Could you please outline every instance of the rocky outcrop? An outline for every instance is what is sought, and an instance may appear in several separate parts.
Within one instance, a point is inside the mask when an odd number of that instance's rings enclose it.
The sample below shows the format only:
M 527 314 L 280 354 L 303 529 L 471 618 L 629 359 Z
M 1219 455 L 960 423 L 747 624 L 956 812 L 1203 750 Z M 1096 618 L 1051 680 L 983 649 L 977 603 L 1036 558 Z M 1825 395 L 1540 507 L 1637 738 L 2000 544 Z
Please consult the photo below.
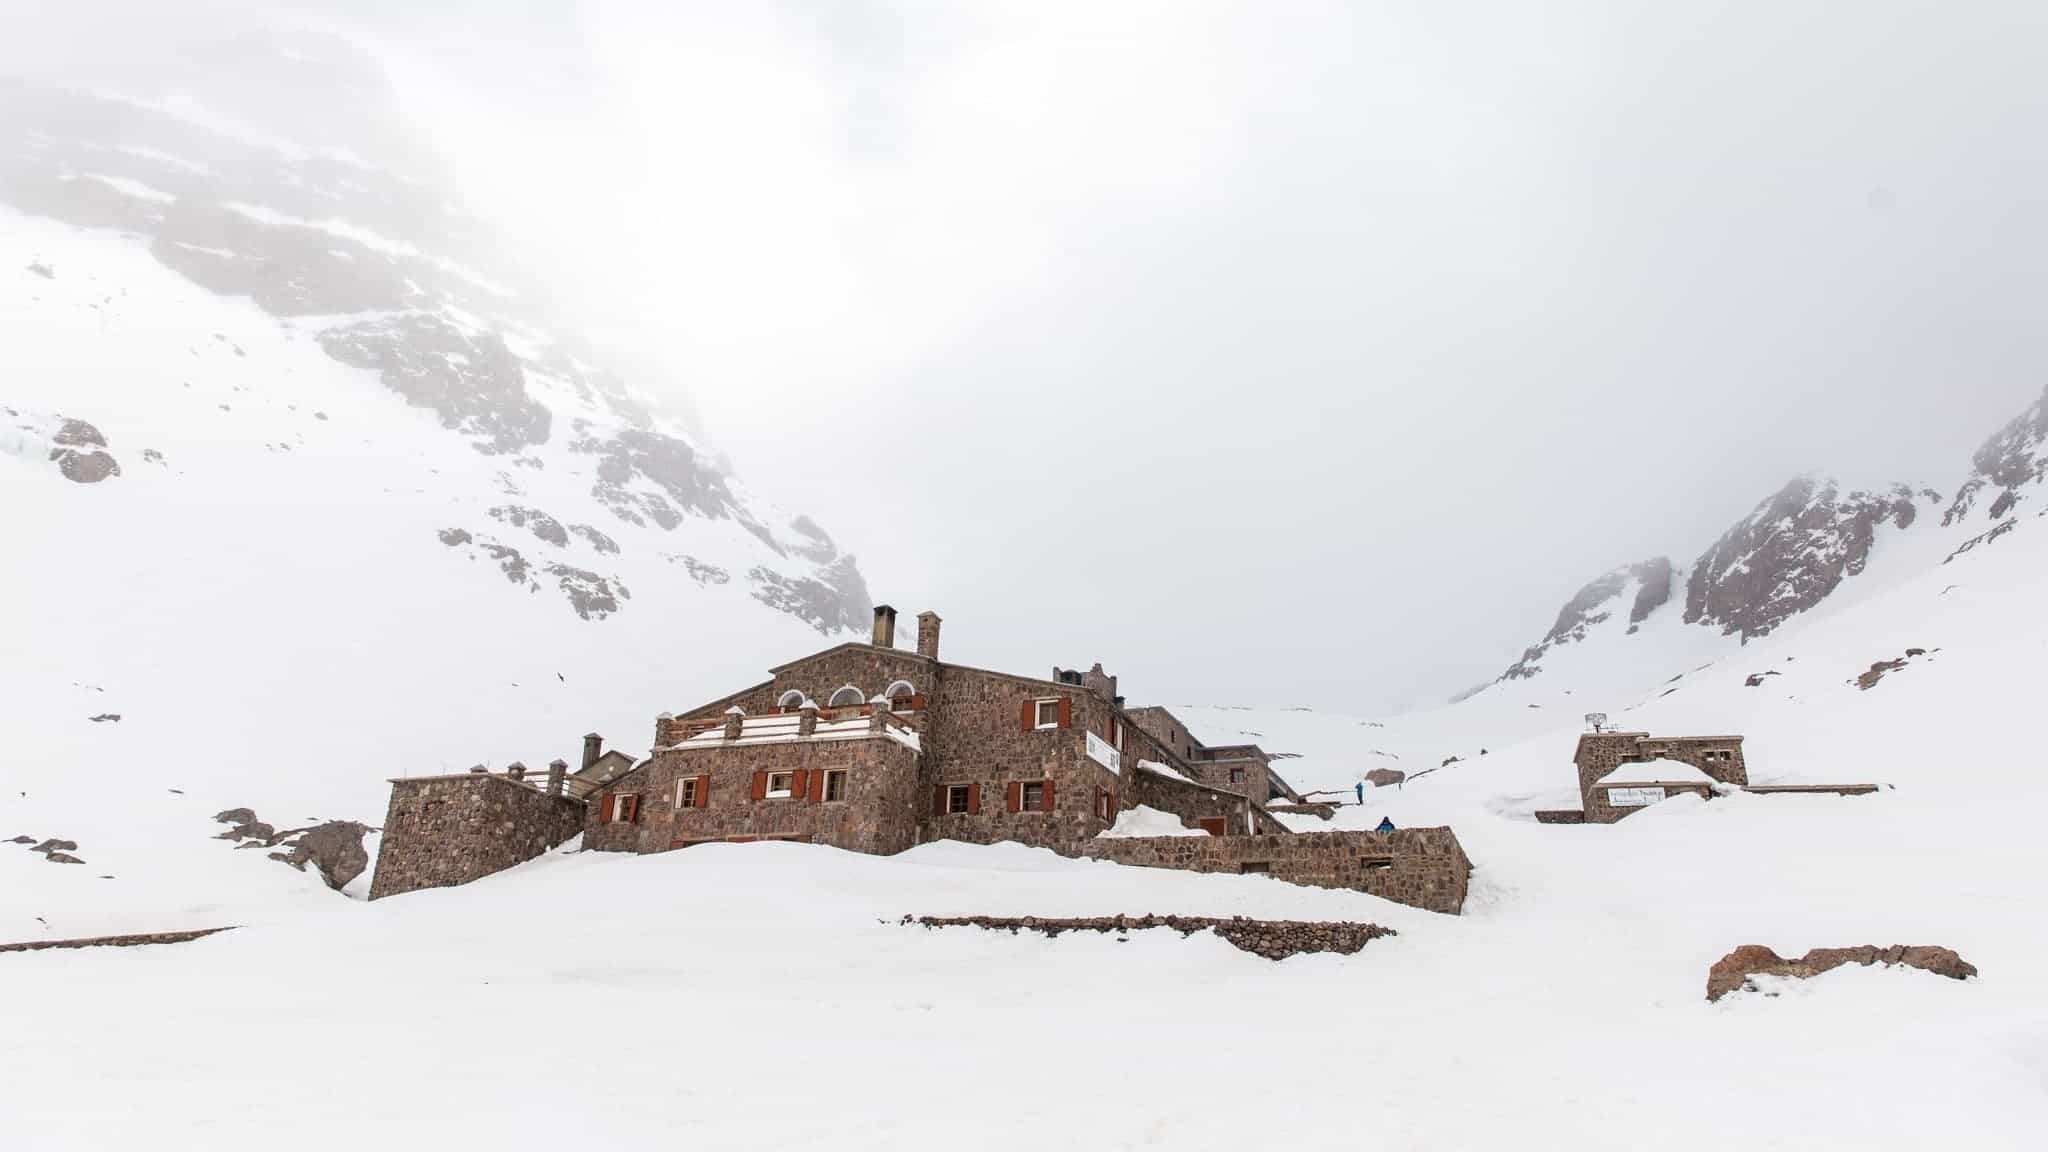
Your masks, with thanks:
M 215 820 L 232 826 L 217 839 L 242 841 L 236 847 L 276 849 L 267 856 L 303 872 L 310 863 L 330 888 L 339 892 L 363 873 L 370 863 L 362 838 L 374 829 L 355 821 L 327 821 L 314 826 L 278 831 L 257 819 L 252 809 L 238 808 L 217 813 Z
M 437 536 L 444 545 L 467 550 L 472 557 L 482 556 L 495 563 L 509 581 L 539 592 L 542 586 L 541 576 L 550 577 L 573 611 L 584 620 L 601 620 L 621 610 L 623 601 L 632 598 L 629 590 L 617 576 L 609 577 L 568 564 L 530 560 L 517 549 L 486 536 L 480 536 L 459 528 L 440 529 Z M 517 515 L 515 520 L 532 528 L 537 522 L 531 509 L 503 509 Z M 558 530 L 561 525 L 546 517 L 546 523 Z M 536 528 L 536 535 L 547 529 Z
M 872 605 L 865 583 L 850 557 L 842 558 L 819 569 L 817 578 L 790 577 L 764 567 L 755 567 L 747 574 L 756 600 L 801 619 L 825 635 L 858 629 L 872 613 Z
M 1592 628 L 1610 619 L 1626 590 L 1632 586 L 1637 590 L 1629 605 L 1629 631 L 1633 631 L 1671 597 L 1675 572 L 1668 558 L 1662 557 L 1615 569 L 1584 585 L 1563 607 L 1551 629 L 1538 644 L 1525 650 L 1521 658 L 1498 677 L 1503 681 L 1527 679 L 1540 673 L 1542 659 L 1557 647 L 1584 640 Z
M 1760 945 L 1742 945 L 1712 965 L 1707 982 L 1706 997 L 1711 1003 L 1737 990 L 1756 990 L 1751 978 L 1757 975 L 1805 979 L 1847 964 L 1914 967 L 1959 981 L 1974 977 L 1979 971 L 1950 949 L 1936 946 L 1913 946 L 1830 948 L 1814 948 L 1796 960 L 1789 960 Z
M 509 505 L 490 508 L 489 515 L 516 528 L 523 528 L 529 531 L 537 538 L 556 547 L 567 547 L 569 539 L 568 530 L 553 517 L 537 509 Z
M 103 434 L 92 424 L 80 420 L 65 418 L 61 426 L 53 436 L 50 457 L 65 478 L 77 483 L 94 484 L 120 475 L 120 468 L 114 457 L 107 451 L 108 443 Z
M 1366 773 L 1364 779 L 1375 787 L 1395 786 L 1404 784 L 1408 774 L 1404 771 L 1381 768 L 1375 768 Z
M 1819 604 L 1847 578 L 1863 572 L 1881 526 L 1909 529 L 1918 517 L 1917 499 L 1939 502 L 1939 493 L 1898 485 L 1882 493 L 1842 492 L 1834 481 L 1802 476 L 1759 504 L 1749 516 L 1725 533 L 1694 565 L 1687 587 L 1684 622 L 1709 625 L 1746 640 L 1768 634 L 1789 618 Z
M 1071 931 L 1125 934 L 1158 927 L 1180 932 L 1183 937 L 1208 930 L 1241 950 L 1276 961 L 1298 954 L 1328 952 L 1349 955 L 1360 951 L 1373 939 L 1397 935 L 1396 931 L 1372 923 L 1272 921 L 1252 919 L 1145 915 L 1134 917 L 1121 915 L 1112 917 L 1059 918 L 1020 917 L 904 917 L 899 923 L 921 925 L 930 928 L 969 926 L 1010 932 L 1033 931 L 1052 937 Z
M 2023 500 L 2026 489 L 2041 483 L 2048 475 L 2048 404 L 2048 387 L 2041 397 L 1989 438 L 1973 455 L 1971 474 L 1944 515 L 1943 524 L 1952 524 L 1968 518 L 1979 503 L 1985 503 L 1988 517 L 1994 521 L 2003 518 Z
M 319 340 L 328 354 L 341 362 L 377 372 L 382 382 L 412 405 L 434 411 L 443 426 L 475 439 L 477 450 L 492 454 L 512 453 L 548 441 L 552 419 L 550 411 L 527 393 L 522 362 L 495 332 L 471 334 L 439 316 L 413 314 L 365 321 L 324 331 Z

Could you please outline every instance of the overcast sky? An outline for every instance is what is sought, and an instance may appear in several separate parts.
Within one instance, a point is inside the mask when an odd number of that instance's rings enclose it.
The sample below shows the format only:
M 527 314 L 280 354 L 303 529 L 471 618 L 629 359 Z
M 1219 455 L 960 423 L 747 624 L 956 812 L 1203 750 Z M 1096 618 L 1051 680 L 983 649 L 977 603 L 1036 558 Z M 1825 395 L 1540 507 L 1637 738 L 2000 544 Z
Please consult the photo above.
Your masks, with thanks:
M 1588 578 L 1661 552 L 1686 562 L 1759 499 L 1802 470 L 1954 486 L 1976 445 L 2048 381 L 2041 269 L 2048 266 L 2048 4 L 2017 3 L 1047 3 L 378 2 L 347 6 L 350 24 L 383 42 L 418 123 L 477 207 L 505 224 L 588 324 L 643 370 L 637 382 L 683 406 L 752 488 L 819 521 L 858 556 L 878 599 L 944 614 L 952 657 L 1031 673 L 1101 660 L 1139 701 L 1305 704 L 1378 711 L 1438 698 L 1499 673 Z

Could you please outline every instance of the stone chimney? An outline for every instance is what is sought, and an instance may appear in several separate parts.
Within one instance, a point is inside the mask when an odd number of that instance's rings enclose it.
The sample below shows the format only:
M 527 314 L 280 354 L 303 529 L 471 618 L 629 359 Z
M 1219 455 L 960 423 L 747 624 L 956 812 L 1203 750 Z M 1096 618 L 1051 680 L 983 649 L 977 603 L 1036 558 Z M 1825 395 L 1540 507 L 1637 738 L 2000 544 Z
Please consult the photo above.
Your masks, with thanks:
M 918 615 L 917 651 L 920 656 L 936 661 L 939 654 L 939 640 L 941 619 L 935 612 L 925 611 Z
M 878 695 L 870 700 L 870 733 L 879 735 L 886 730 L 888 717 L 892 714 L 892 703 L 888 698 Z
M 874 617 L 871 644 L 880 648 L 893 648 L 897 612 L 893 607 L 886 605 L 877 605 L 873 611 Z
M 522 762 L 514 761 L 506 770 L 506 776 L 515 783 L 523 781 L 527 770 Z
M 1117 696 L 1117 678 L 1106 674 L 1101 664 L 1097 661 L 1088 672 L 1083 674 L 1081 680 L 1083 685 L 1106 700 L 1115 700 Z
M 592 733 L 586 735 L 583 739 L 583 748 L 581 764 L 581 769 L 588 769 L 602 756 L 603 738 L 600 734 Z
M 671 739 L 671 730 L 674 719 L 673 713 L 663 712 L 657 716 L 654 746 L 658 748 L 666 747 L 673 743 Z
M 814 735 L 816 727 L 819 709 L 815 701 L 806 698 L 799 707 L 799 715 L 798 734 L 799 738 L 808 738 Z
M 741 736 L 746 715 L 744 709 L 736 705 L 726 710 L 724 714 L 724 721 L 723 738 L 727 741 L 737 741 Z
M 564 793 L 568 767 L 566 761 L 558 758 L 550 763 L 547 777 L 546 794 L 552 797 L 561 797 Z

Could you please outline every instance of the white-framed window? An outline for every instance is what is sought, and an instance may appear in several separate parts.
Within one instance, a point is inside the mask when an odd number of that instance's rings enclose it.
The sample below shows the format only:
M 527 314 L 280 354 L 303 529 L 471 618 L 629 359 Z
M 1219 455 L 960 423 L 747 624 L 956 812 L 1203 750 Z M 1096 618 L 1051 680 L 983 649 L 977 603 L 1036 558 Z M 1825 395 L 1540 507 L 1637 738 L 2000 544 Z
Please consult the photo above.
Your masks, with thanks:
M 1245 782 L 1245 770 L 1242 768 L 1232 768 L 1229 772 L 1229 782 L 1233 784 L 1241 784 Z
M 794 780 L 792 772 L 770 772 L 768 775 L 765 794 L 767 798 L 788 798 L 794 795 Z
M 805 698 L 804 693 L 799 690 L 792 689 L 783 693 L 778 699 L 777 704 L 778 710 L 784 712 L 792 712 L 799 709 Z
M 1036 700 L 1034 706 L 1034 728 L 1039 729 L 1057 728 L 1059 724 L 1059 707 L 1060 701 L 1056 698 Z
M 614 796 L 610 802 L 611 819 L 617 822 L 628 823 L 637 822 L 639 798 L 638 794 L 621 793 Z
M 1111 723 L 1111 743 L 1120 753 L 1123 749 L 1123 730 L 1120 719 L 1112 718 Z
M 913 697 L 916 693 L 915 688 L 910 682 L 902 680 L 893 681 L 885 690 L 884 696 L 892 700 Z
M 824 782 L 822 786 L 822 800 L 826 802 L 841 801 L 846 800 L 847 780 L 847 772 L 843 770 L 829 770 L 824 773 Z
M 970 786 L 966 784 L 948 785 L 946 799 L 946 814 L 969 814 L 971 803 L 971 795 Z
M 1041 812 L 1046 810 L 1045 797 L 1046 785 L 1041 781 L 1032 781 L 1023 783 L 1021 790 L 1020 810 L 1028 812 Z
M 828 707 L 834 708 L 853 707 L 866 703 L 866 698 L 860 689 L 850 684 L 841 687 L 834 691 L 828 701 Z
M 696 776 L 680 778 L 677 782 L 675 807 L 680 808 L 693 808 L 698 806 L 701 784 Z

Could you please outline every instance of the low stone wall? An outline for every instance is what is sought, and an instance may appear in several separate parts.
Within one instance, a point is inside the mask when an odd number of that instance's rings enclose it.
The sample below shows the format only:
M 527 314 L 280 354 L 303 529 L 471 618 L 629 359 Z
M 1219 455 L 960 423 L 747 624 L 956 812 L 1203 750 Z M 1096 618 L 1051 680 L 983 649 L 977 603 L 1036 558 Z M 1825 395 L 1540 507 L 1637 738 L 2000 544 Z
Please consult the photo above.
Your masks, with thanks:
M 1276 961 L 1296 954 L 1328 952 L 1353 955 L 1374 939 L 1397 934 L 1394 930 L 1365 922 L 1310 922 L 1152 915 L 1133 917 L 1119 915 L 1114 917 L 1067 918 L 933 917 L 903 917 L 902 924 L 920 924 L 928 928 L 970 926 L 1015 932 L 1028 929 L 1053 937 L 1068 931 L 1125 932 L 1156 928 L 1178 930 L 1184 937 L 1208 929 L 1237 948 Z
M 1175 868 L 1194 872 L 1255 873 L 1307 886 L 1358 890 L 1426 910 L 1450 914 L 1461 912 L 1472 866 L 1450 827 L 1437 827 L 1378 832 L 1324 832 L 1228 837 L 1156 837 L 1095 839 L 1083 847 L 1082 856 L 1135 866 Z
M 227 926 L 183 931 L 5 943 L 0 943 L 0 953 L 61 949 L 79 949 L 97 947 L 130 947 L 188 942 L 231 930 L 236 926 Z
M 1534 813 L 1536 819 L 1539 823 L 1561 825 L 1577 825 L 1586 823 L 1586 813 L 1580 809 L 1555 809 L 1551 810 L 1539 810 Z
M 1222 819 L 1225 836 L 1247 835 L 1247 821 L 1261 833 L 1284 834 L 1289 830 L 1262 808 L 1255 806 L 1242 794 L 1137 768 L 1135 763 L 1128 762 L 1125 770 L 1128 781 L 1125 807 L 1147 806 L 1179 816 L 1185 828 L 1200 829 L 1202 820 Z
M 467 774 L 394 780 L 370 894 L 371 900 L 425 888 L 457 885 L 487 876 L 539 856 L 582 830 L 586 805 L 580 800 L 548 795 L 536 788 L 492 773 Z
M 1758 974 L 1805 979 L 1847 964 L 1915 967 L 1959 981 L 1975 977 L 1979 970 L 1948 948 L 1937 946 L 1865 946 L 1845 948 L 1813 948 L 1797 959 L 1786 959 L 1763 945 L 1745 945 L 1736 949 L 1711 966 L 1705 996 L 1711 1003 L 1736 990 L 1754 987 L 1750 978 Z
M 1266 806 L 1268 812 L 1278 814 L 1308 815 L 1327 821 L 1333 818 L 1340 805 L 1336 803 L 1282 803 L 1274 802 Z

